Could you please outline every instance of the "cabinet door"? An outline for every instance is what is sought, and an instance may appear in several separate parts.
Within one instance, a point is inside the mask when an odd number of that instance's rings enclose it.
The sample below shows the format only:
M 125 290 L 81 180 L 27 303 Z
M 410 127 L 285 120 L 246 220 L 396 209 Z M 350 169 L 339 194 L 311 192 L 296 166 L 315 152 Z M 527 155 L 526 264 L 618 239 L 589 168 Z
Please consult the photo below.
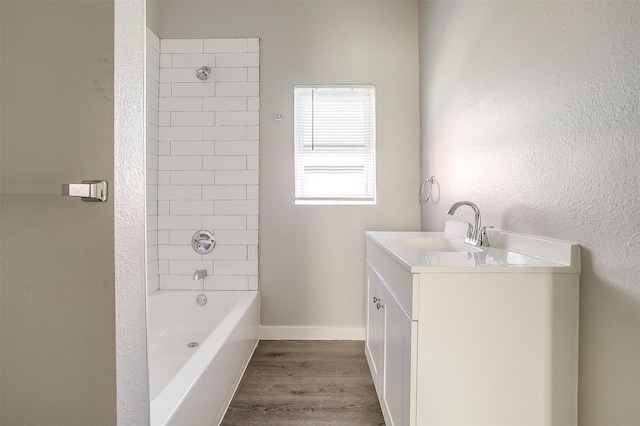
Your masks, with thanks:
M 383 371 L 383 403 L 386 407 L 389 426 L 403 426 L 411 424 L 410 412 L 411 394 L 411 370 L 412 354 L 411 350 L 412 336 L 412 322 L 391 294 L 387 293 L 383 298 L 386 313 L 386 317 L 383 356 L 384 362 Z
M 373 268 L 367 263 L 366 280 L 367 289 L 366 294 L 366 307 L 367 317 L 366 330 L 365 351 L 378 397 L 381 399 L 382 391 L 383 352 L 385 312 L 379 300 L 382 298 L 384 287 L 379 277 Z

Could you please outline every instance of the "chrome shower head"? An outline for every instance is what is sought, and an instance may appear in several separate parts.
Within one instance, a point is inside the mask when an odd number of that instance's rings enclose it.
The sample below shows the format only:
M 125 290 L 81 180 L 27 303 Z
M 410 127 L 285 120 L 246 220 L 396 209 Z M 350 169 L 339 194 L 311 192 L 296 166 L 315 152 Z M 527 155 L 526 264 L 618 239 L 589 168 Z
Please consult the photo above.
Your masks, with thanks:
M 211 68 L 207 66 L 203 66 L 195 70 L 197 78 L 202 81 L 207 80 L 211 72 Z

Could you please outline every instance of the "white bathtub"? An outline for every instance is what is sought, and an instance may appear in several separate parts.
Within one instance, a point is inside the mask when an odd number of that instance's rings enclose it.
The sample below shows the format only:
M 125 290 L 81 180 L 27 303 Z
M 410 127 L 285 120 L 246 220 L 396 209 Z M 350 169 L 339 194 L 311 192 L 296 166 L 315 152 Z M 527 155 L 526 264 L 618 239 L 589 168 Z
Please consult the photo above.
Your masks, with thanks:
M 258 340 L 259 308 L 257 291 L 233 291 L 159 290 L 148 297 L 148 346 L 151 417 L 151 426 L 170 425 L 218 425 L 222 419 Z M 200 294 L 206 295 L 208 302 L 203 306 L 197 306 L 196 297 Z M 186 345 L 193 342 L 199 343 L 197 347 L 191 348 Z

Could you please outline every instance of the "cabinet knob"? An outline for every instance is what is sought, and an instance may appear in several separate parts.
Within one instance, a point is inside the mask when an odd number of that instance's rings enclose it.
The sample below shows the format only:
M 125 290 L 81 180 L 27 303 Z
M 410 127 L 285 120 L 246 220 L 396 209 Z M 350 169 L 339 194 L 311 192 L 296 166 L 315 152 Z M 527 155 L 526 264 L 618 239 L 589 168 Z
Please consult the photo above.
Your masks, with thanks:
M 374 296 L 373 298 L 373 302 L 374 304 L 380 301 L 380 300 L 379 298 Z
M 382 308 L 385 308 L 385 305 L 380 303 L 378 303 L 377 302 L 376 307 L 378 310 Z

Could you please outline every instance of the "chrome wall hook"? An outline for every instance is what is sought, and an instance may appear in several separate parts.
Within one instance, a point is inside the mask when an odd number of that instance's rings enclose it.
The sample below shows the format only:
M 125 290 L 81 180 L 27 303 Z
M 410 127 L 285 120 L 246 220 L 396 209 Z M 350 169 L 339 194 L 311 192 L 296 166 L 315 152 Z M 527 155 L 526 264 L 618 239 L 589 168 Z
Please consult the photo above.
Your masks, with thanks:
M 435 176 L 430 176 L 429 178 L 422 183 L 420 194 L 422 202 L 426 202 L 431 198 L 433 186 L 437 181 Z M 425 192 L 427 184 L 429 184 L 428 192 L 425 196 Z

